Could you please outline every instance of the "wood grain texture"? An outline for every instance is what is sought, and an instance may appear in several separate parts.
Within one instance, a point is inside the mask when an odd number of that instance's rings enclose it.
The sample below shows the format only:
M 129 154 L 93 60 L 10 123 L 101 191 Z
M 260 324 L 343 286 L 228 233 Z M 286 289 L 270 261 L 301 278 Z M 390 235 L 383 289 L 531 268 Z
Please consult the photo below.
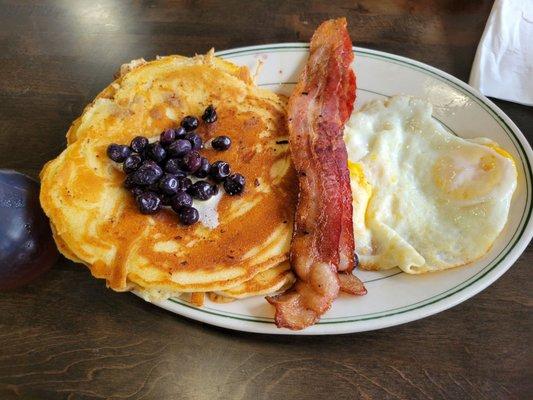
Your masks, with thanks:
M 30 286 L 8 293 L 0 293 L 0 399 L 336 399 L 527 399 L 533 395 L 532 320 L 533 249 L 531 245 L 512 269 L 487 290 L 455 308 L 423 320 L 375 332 L 331 337 L 279 337 L 231 332 L 181 318 L 150 305 L 132 295 L 113 293 L 91 277 L 85 268 L 62 259 L 50 273 Z M 347 16 L 353 41 L 359 45 L 411 57 L 442 69 L 467 81 L 475 50 L 491 7 L 491 1 L 428 0 L 342 1 L 182 1 L 178 2 L 101 0 L 37 1 L 0 0 L 0 168 L 13 168 L 36 176 L 44 163 L 58 154 L 65 145 L 64 135 L 70 123 L 108 82 L 119 65 L 131 59 L 173 53 L 189 55 L 206 50 L 284 41 L 307 41 L 320 21 L 330 17 Z M 495 101 L 531 140 L 533 136 L 533 109 L 507 102 Z

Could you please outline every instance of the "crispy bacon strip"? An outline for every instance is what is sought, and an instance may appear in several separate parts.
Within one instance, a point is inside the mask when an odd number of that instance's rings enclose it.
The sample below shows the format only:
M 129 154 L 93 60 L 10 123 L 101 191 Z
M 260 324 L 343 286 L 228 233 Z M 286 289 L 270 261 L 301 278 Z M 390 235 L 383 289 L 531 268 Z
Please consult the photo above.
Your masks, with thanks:
M 358 295 L 365 294 L 366 290 L 360 280 L 350 274 L 354 267 L 354 243 L 352 219 L 352 202 L 349 173 L 347 166 L 347 153 L 343 138 L 344 125 L 352 112 L 355 99 L 355 76 L 351 66 L 353 59 L 352 44 L 346 28 L 346 20 L 343 18 L 322 23 L 312 37 L 307 64 L 290 98 L 288 108 L 291 156 L 299 177 L 299 195 L 291 251 L 291 266 L 299 279 L 289 292 L 266 299 L 276 307 L 276 325 L 293 329 L 302 329 L 315 323 L 330 306 L 341 290 Z

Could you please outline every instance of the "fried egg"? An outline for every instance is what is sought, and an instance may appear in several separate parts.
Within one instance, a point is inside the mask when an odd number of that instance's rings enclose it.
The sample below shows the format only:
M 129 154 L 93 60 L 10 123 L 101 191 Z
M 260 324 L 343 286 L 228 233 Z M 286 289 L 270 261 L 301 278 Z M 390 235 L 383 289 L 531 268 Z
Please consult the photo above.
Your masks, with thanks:
M 357 251 L 362 268 L 377 270 L 399 267 L 405 272 L 414 274 L 445 269 L 467 264 L 483 256 L 490 248 L 506 224 L 512 197 L 517 184 L 517 174 L 515 164 L 510 154 L 489 139 L 464 139 L 453 135 L 432 117 L 432 105 L 424 100 L 406 96 L 396 96 L 389 99 L 369 102 L 352 115 L 345 129 L 345 140 L 347 147 L 354 209 L 353 217 Z

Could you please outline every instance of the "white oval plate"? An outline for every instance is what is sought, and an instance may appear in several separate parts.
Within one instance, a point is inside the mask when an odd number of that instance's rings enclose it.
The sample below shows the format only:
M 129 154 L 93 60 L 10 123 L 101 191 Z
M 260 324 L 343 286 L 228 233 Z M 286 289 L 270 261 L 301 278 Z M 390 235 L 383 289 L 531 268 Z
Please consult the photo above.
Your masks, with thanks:
M 317 324 L 299 332 L 276 328 L 273 322 L 273 308 L 261 296 L 224 304 L 213 303 L 208 300 L 202 308 L 198 308 L 181 299 L 172 299 L 153 303 L 180 315 L 206 323 L 235 330 L 273 334 L 336 334 L 374 330 L 413 321 L 443 311 L 475 295 L 498 279 L 516 260 L 525 249 L 533 234 L 532 209 L 532 165 L 533 155 L 530 145 L 512 121 L 488 99 L 466 84 L 450 75 L 420 62 L 387 53 L 355 47 L 355 67 L 357 78 L 357 94 L 356 107 L 371 99 L 382 98 L 396 94 L 408 94 L 427 99 L 434 105 L 434 117 L 456 135 L 467 138 L 484 136 L 493 139 L 512 154 L 517 163 L 518 175 L 518 187 L 514 196 L 507 225 L 489 253 L 479 261 L 467 266 L 441 272 L 415 276 L 403 273 L 396 269 L 381 272 L 355 271 L 364 282 L 369 293 L 361 297 L 341 296 Z M 258 59 L 264 63 L 257 80 L 258 85 L 289 95 L 308 56 L 308 43 L 284 43 L 240 48 L 218 52 L 217 55 L 255 70 Z

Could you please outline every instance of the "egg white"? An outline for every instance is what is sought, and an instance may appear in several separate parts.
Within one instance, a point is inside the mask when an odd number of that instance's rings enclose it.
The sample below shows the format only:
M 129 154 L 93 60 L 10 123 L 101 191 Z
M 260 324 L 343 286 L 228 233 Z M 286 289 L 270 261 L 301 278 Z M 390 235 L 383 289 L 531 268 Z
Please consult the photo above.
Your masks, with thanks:
M 466 264 L 483 256 L 491 247 L 506 223 L 513 193 L 517 184 L 516 168 L 512 157 L 496 144 L 487 139 L 468 140 L 457 137 L 445 130 L 432 116 L 432 106 L 427 101 L 407 96 L 395 96 L 387 100 L 372 101 L 353 113 L 345 129 L 345 141 L 347 146 L 354 208 L 353 217 L 357 251 L 362 269 L 386 269 L 397 267 L 412 274 L 445 269 Z

